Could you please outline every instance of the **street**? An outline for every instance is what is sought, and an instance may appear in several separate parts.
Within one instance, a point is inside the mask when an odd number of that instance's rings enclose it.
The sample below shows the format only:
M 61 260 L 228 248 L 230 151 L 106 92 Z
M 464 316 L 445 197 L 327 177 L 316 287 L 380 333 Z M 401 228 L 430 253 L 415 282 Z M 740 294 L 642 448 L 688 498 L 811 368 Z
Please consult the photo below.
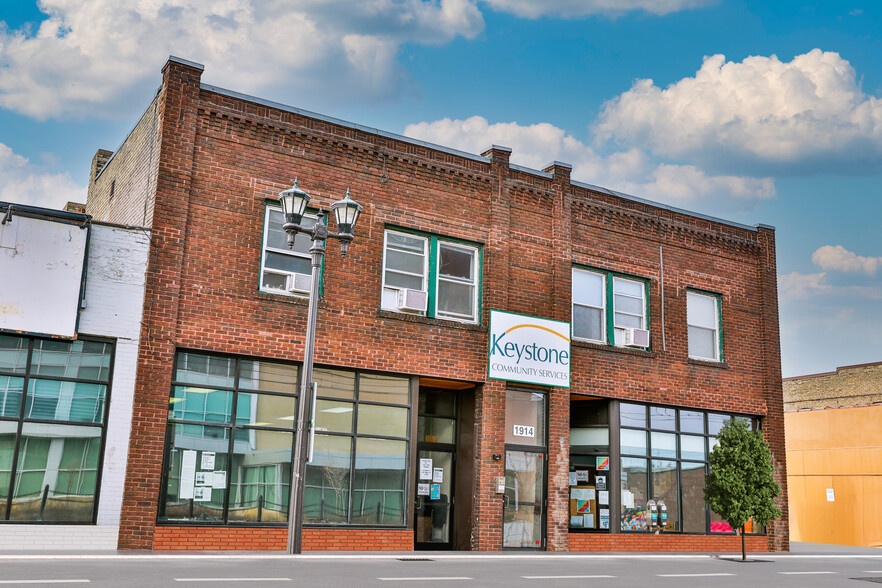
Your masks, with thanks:
M 369 586 L 647 586 L 855 586 L 882 583 L 882 550 L 801 544 L 794 544 L 791 554 L 749 554 L 749 562 L 740 562 L 740 554 L 628 554 L 526 553 L 503 552 L 487 553 L 323 553 L 292 556 L 276 553 L 114 553 L 0 554 L 0 585 L 81 585 L 118 587 L 187 586 L 317 586 L 328 587 Z

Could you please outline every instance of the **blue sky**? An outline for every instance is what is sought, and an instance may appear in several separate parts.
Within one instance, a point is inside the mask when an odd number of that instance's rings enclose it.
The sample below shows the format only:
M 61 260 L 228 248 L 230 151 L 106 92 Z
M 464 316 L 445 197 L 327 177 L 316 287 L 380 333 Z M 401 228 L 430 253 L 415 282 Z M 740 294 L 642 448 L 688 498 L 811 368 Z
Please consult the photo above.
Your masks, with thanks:
M 827 371 L 843 365 L 882 361 L 882 104 L 882 3 L 871 1 L 601 0 L 219 0 L 215 2 L 107 0 L 12 0 L 0 6 L 0 199 L 58 208 L 69 200 L 84 201 L 91 157 L 98 148 L 114 149 L 134 124 L 160 83 L 160 69 L 170 53 L 205 65 L 204 82 L 477 153 L 493 143 L 512 147 L 514 162 L 540 169 L 555 159 L 574 164 L 574 178 L 687 209 L 749 224 L 766 223 L 777 227 L 783 373 L 790 376 Z

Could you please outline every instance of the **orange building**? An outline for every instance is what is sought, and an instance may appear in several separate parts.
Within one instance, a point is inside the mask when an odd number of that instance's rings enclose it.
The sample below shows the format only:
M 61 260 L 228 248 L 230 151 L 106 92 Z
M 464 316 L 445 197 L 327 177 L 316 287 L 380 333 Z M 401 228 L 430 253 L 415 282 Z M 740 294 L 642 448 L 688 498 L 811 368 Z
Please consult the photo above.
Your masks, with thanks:
M 842 367 L 833 372 L 783 379 L 788 484 L 790 503 L 790 540 L 797 541 L 876 547 L 882 546 L 882 362 Z

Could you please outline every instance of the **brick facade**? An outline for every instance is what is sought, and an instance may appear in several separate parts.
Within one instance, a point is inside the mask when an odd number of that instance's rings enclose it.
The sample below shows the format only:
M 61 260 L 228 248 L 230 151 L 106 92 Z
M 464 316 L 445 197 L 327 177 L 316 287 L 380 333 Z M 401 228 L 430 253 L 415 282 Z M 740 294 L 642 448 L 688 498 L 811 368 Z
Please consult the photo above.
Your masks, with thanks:
M 496 478 L 504 474 L 504 464 L 491 457 L 505 452 L 505 382 L 487 379 L 488 319 L 490 308 L 569 322 L 572 264 L 629 274 L 649 281 L 650 351 L 641 351 L 587 343 L 572 343 L 572 388 L 549 390 L 548 550 L 619 548 L 642 541 L 618 535 L 574 535 L 568 532 L 567 489 L 570 393 L 763 416 L 782 486 L 785 478 L 775 266 L 774 231 L 708 219 L 571 181 L 569 166 L 557 162 L 540 172 L 509 165 L 510 150 L 495 146 L 482 156 L 460 153 L 200 85 L 201 68 L 173 58 L 163 68 L 163 85 L 156 99 L 158 163 L 144 156 L 121 168 L 125 158 L 112 157 L 90 189 L 90 198 L 101 198 L 101 182 L 116 176 L 119 191 L 125 177 L 157 169 L 155 195 L 148 195 L 155 249 L 149 267 L 127 485 L 120 534 L 120 548 L 143 549 L 193 545 L 191 528 L 156 526 L 172 361 L 178 347 L 278 359 L 302 358 L 307 306 L 302 299 L 257 292 L 265 203 L 295 179 L 325 211 L 349 189 L 364 208 L 348 258 L 340 259 L 336 244 L 329 242 L 318 321 L 316 363 L 475 383 L 475 451 L 471 547 L 479 551 L 502 547 L 502 497 L 496 493 Z M 479 243 L 483 249 L 481 324 L 470 325 L 379 310 L 384 231 L 389 225 Z M 722 298 L 724 363 L 710 364 L 686 359 L 686 288 L 718 292 Z M 334 536 L 329 548 L 369 548 L 359 530 L 307 529 L 303 545 Z M 729 539 L 709 536 L 667 536 L 655 543 L 677 549 L 715 549 Z M 787 549 L 786 517 L 771 526 L 767 537 L 749 539 L 759 548 Z M 383 531 L 391 546 L 413 548 L 413 531 Z M 134 132 L 119 152 L 152 152 L 138 142 L 153 140 Z M 281 545 L 278 530 L 252 533 L 267 545 Z M 219 538 L 247 532 L 240 529 L 218 528 L 202 536 Z M 222 543 L 202 538 L 194 544 L 213 549 Z M 116 215 L 113 203 L 103 214 Z
M 808 409 L 848 407 L 882 403 L 882 362 L 839 367 L 832 372 L 783 379 L 784 408 L 786 412 Z

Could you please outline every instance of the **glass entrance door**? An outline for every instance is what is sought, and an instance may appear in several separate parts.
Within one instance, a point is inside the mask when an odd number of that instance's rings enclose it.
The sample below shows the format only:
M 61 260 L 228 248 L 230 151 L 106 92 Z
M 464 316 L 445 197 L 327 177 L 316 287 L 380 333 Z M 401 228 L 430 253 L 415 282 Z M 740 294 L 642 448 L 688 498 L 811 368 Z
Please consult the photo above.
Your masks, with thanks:
M 453 451 L 420 449 L 418 453 L 418 468 L 417 493 L 415 509 L 415 549 L 438 550 L 452 548 L 451 532 L 454 461 Z
M 503 548 L 542 548 L 543 544 L 545 490 L 544 485 L 544 454 L 525 451 L 507 450 L 505 458 L 505 486 L 503 521 Z

